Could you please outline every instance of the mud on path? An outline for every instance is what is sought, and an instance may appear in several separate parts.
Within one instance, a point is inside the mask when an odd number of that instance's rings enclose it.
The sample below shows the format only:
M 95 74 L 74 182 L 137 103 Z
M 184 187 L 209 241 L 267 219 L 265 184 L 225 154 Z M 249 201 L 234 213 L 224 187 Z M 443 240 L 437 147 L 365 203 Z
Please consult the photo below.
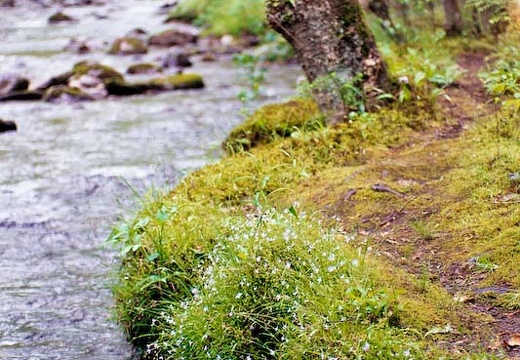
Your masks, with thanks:
M 491 352 L 499 351 L 512 359 L 520 359 L 520 347 L 508 346 L 507 342 L 513 334 L 520 333 L 520 311 L 510 311 L 494 305 L 489 299 L 489 294 L 509 291 L 507 285 L 482 286 L 485 274 L 474 269 L 469 259 L 459 256 L 460 253 L 470 253 L 469 249 L 459 248 L 450 243 L 453 235 L 440 229 L 431 229 L 426 225 L 433 216 L 440 216 L 445 203 L 456 201 L 448 198 L 444 190 L 445 182 L 444 176 L 458 165 L 458 155 L 453 153 L 452 145 L 472 123 L 477 122 L 498 109 L 488 99 L 484 88 L 477 76 L 478 71 L 485 65 L 486 53 L 464 53 L 458 57 L 458 65 L 466 71 L 455 84 L 446 90 L 446 96 L 439 99 L 444 121 L 442 126 L 419 133 L 405 146 L 393 149 L 373 159 L 355 176 L 363 177 L 363 184 L 375 184 L 361 189 L 353 189 L 329 209 L 330 215 L 338 216 L 345 225 L 354 224 L 360 234 L 372 239 L 372 245 L 392 262 L 421 278 L 443 286 L 467 310 L 459 315 L 464 325 L 470 330 L 470 334 L 459 334 L 454 330 L 444 345 L 451 350 L 465 352 L 487 350 Z M 405 193 L 395 190 L 403 188 L 412 189 Z

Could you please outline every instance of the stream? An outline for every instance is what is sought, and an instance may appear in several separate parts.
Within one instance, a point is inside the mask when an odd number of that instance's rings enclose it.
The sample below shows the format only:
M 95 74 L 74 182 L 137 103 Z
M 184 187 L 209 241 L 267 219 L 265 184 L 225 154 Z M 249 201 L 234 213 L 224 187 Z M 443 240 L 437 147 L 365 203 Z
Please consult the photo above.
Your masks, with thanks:
M 164 190 L 170 188 L 187 173 L 219 158 L 222 154 L 220 144 L 230 130 L 244 119 L 239 114 L 243 106 L 237 99 L 237 94 L 244 84 L 229 58 L 221 58 L 216 62 L 202 62 L 195 57 L 193 68 L 187 70 L 203 75 L 206 89 L 181 91 L 78 103 L 14 102 L 0 103 L 0 118 L 16 121 L 18 132 L 0 133 L 0 359 L 76 359 L 103 360 L 132 358 L 132 352 L 120 328 L 112 319 L 113 300 L 110 285 L 118 264 L 117 253 L 103 242 L 119 219 L 132 217 L 140 203 L 134 192 L 144 195 L 149 189 Z M 113 40 L 138 26 L 153 34 L 167 28 L 157 10 L 163 2 L 155 0 L 106 0 L 103 5 L 64 8 L 65 12 L 80 20 L 72 24 L 48 25 L 47 18 L 59 9 L 56 5 L 45 7 L 35 1 L 20 0 L 14 8 L 0 8 L 0 73 L 15 73 L 28 77 L 34 86 L 71 68 L 74 63 L 84 60 L 96 60 L 124 72 L 129 64 L 154 60 L 169 50 L 154 50 L 142 56 L 107 56 L 106 51 Z M 278 101 L 292 95 L 298 68 L 287 66 L 270 68 L 262 102 Z M 88 54 L 75 54 L 63 50 L 72 38 L 87 38 L 100 48 Z

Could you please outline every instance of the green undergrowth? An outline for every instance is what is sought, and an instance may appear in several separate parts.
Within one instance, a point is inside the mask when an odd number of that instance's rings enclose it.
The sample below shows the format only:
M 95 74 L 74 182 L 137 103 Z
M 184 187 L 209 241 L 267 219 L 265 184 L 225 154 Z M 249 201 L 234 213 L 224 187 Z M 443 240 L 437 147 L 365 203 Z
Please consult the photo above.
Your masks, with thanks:
M 229 34 L 233 35 L 248 34 L 258 35 L 265 32 L 265 21 L 264 0 L 251 0 L 247 1 L 235 0 L 182 0 L 169 15 L 167 21 L 172 20 L 185 20 L 194 22 L 195 24 L 203 27 L 207 33 L 219 35 Z
M 499 103 L 512 108 L 518 108 L 520 104 L 520 87 L 519 83 L 520 75 L 520 51 L 517 46 L 520 36 L 519 31 L 511 31 L 506 35 L 502 36 L 498 43 L 497 50 L 488 57 L 488 65 L 479 75 L 488 93 L 496 103 Z
M 429 353 L 434 358 L 442 358 L 443 352 L 428 345 L 428 341 L 443 335 L 433 326 L 437 321 L 439 326 L 457 326 L 456 318 L 450 318 L 447 309 L 456 306 L 436 288 L 411 285 L 407 276 L 374 257 L 369 248 L 351 246 L 352 235 L 336 227 L 325 226 L 317 215 L 307 215 L 296 206 L 284 210 L 252 208 L 246 213 L 227 208 L 208 207 L 186 202 L 181 204 L 175 196 L 157 199 L 148 205 L 137 220 L 113 232 L 112 239 L 126 244 L 122 250 L 125 257 L 120 284 L 114 289 L 119 301 L 119 317 L 135 343 L 147 344 L 144 357 L 174 359 L 261 359 L 328 358 L 399 359 L 420 358 Z M 423 310 L 420 316 L 411 310 L 412 306 Z M 408 293 L 413 293 L 417 296 L 401 300 Z M 387 271 L 394 272 L 391 279 Z
M 361 116 L 350 123 L 314 129 L 299 129 L 288 136 L 269 136 L 269 140 L 247 151 L 240 151 L 189 175 L 172 192 L 143 200 L 143 207 L 137 216 L 114 230 L 109 240 L 120 246 L 122 263 L 114 290 L 117 302 L 117 316 L 133 343 L 143 348 L 143 357 L 151 359 L 292 359 L 296 358 L 339 359 L 478 358 L 461 352 L 449 352 L 435 345 L 437 340 L 460 336 L 468 332 L 459 315 L 461 307 L 439 286 L 406 273 L 382 257 L 371 245 L 371 237 L 348 230 L 318 213 L 307 213 L 306 191 L 348 169 L 363 169 L 369 160 L 393 147 L 405 145 L 415 131 L 436 126 L 436 117 L 410 118 L 396 108 Z M 288 102 L 286 115 L 294 110 L 294 102 Z M 298 207 L 299 195 L 306 205 Z
M 484 292 L 491 305 L 516 312 L 520 306 L 520 221 L 520 116 L 514 106 L 506 106 L 493 116 L 483 116 L 457 139 L 441 139 L 444 127 L 451 124 L 440 117 L 433 101 L 462 74 L 452 60 L 454 43 L 440 33 L 429 43 L 439 51 L 433 52 L 411 45 L 383 50 L 393 76 L 401 78 L 399 92 L 390 106 L 371 113 L 360 111 L 347 122 L 326 127 L 313 101 L 300 99 L 261 108 L 230 134 L 223 145 L 229 156 L 192 173 L 167 194 L 153 194 L 143 200 L 140 213 L 115 229 L 108 240 L 120 247 L 121 264 L 113 290 L 117 305 L 117 318 L 145 359 L 484 359 L 502 358 L 483 352 L 493 331 L 486 316 L 477 316 L 453 296 L 457 291 Z M 510 99 L 510 93 L 500 93 L 500 99 Z M 438 284 L 447 284 L 451 294 Z

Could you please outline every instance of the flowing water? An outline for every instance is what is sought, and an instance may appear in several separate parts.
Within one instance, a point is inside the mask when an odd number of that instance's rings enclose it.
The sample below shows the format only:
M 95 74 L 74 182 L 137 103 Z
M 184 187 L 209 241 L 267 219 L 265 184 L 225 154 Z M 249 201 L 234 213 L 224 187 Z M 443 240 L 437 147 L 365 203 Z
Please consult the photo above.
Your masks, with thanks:
M 212 63 L 196 62 L 193 71 L 203 74 L 207 87 L 199 91 L 184 91 L 71 104 L 53 104 L 42 102 L 18 102 L 0 103 L 0 118 L 17 121 L 19 131 L 0 134 L 0 359 L 128 359 L 132 356 L 121 330 L 110 320 L 113 303 L 109 287 L 117 262 L 115 251 L 102 245 L 117 219 L 130 216 L 138 205 L 130 187 L 143 194 L 150 186 L 161 190 L 170 187 L 187 172 L 219 157 L 219 145 L 230 129 L 241 121 L 239 111 L 242 106 L 235 98 L 240 88 L 236 70 L 227 59 Z M 81 20 L 75 24 L 47 25 L 47 18 L 57 9 L 43 7 L 32 1 L 18 1 L 16 8 L 0 8 L 0 73 L 17 73 L 29 77 L 35 85 L 69 69 L 77 61 L 94 59 L 123 71 L 132 62 L 154 60 L 160 55 L 158 49 L 140 58 L 105 55 L 108 42 L 138 26 L 152 33 L 166 28 L 157 12 L 161 2 L 152 0 L 106 1 L 105 5 L 65 8 L 66 12 Z M 294 67 L 272 68 L 266 88 L 271 102 L 289 96 L 298 72 Z M 88 38 L 99 50 L 86 55 L 76 55 L 63 50 L 71 38 Z

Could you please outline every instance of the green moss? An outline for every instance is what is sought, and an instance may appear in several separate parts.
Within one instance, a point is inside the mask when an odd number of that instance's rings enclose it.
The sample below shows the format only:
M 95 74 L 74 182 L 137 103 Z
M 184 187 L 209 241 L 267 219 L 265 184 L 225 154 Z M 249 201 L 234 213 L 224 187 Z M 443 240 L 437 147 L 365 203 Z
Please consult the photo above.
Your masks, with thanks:
M 187 89 L 196 89 L 203 88 L 204 86 L 203 78 L 197 74 L 178 74 L 165 77 L 152 79 L 150 82 L 151 85 L 162 88 L 166 90 Z
M 105 83 L 110 82 L 124 82 L 124 78 L 123 75 L 114 69 L 108 66 L 100 64 L 95 62 L 83 61 L 75 64 L 72 70 L 73 76 L 78 77 L 82 76 L 87 74 L 100 79 Z
M 44 92 L 43 99 L 45 101 L 51 102 L 56 101 L 72 101 L 70 102 L 79 101 L 84 101 L 95 100 L 91 96 L 85 93 L 80 89 L 76 87 L 60 86 L 54 86 L 49 88 Z
M 291 136 L 292 133 L 299 131 L 309 131 L 316 130 L 324 126 L 324 119 L 320 114 L 317 104 L 313 101 L 309 100 L 293 100 L 286 103 L 269 105 L 258 110 L 243 123 L 235 128 L 229 135 L 223 144 L 223 148 L 231 153 L 250 149 L 261 144 L 267 144 L 277 139 Z
M 155 64 L 149 63 L 141 63 L 139 64 L 135 64 L 128 67 L 127 72 L 129 74 L 150 74 L 157 73 L 162 71 L 161 67 Z
M 121 54 L 126 55 L 141 54 L 145 54 L 149 51 L 146 45 L 142 40 L 135 38 L 130 37 L 126 37 L 115 40 L 110 49 L 108 54 Z

